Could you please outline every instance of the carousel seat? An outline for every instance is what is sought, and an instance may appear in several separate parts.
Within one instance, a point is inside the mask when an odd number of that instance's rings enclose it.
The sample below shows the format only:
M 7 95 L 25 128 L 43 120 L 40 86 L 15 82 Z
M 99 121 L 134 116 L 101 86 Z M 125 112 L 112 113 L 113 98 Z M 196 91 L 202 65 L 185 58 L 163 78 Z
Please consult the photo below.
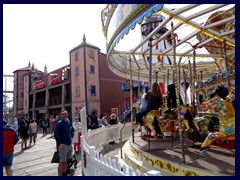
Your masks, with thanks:
M 151 126 L 154 120 L 154 117 L 158 117 L 156 118 L 158 119 L 160 115 L 160 111 L 158 110 L 151 110 L 144 118 L 145 126 L 148 128 Z

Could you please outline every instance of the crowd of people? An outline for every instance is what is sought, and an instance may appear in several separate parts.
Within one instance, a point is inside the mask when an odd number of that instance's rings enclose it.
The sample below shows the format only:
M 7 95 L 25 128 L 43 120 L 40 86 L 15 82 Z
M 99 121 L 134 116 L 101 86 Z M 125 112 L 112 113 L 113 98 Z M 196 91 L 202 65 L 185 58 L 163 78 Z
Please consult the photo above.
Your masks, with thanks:
M 21 138 L 21 151 L 24 151 L 37 144 L 37 134 L 42 133 L 42 138 L 48 135 L 56 140 L 56 148 L 59 154 L 58 176 L 66 176 L 67 165 L 68 161 L 72 158 L 73 154 L 81 152 L 81 120 L 79 116 L 75 116 L 74 120 L 70 121 L 67 110 L 63 110 L 60 115 L 55 115 L 46 116 L 41 119 L 36 120 L 29 117 L 25 116 L 18 118 L 13 118 L 12 123 L 7 123 L 7 120 L 4 126 L 4 131 L 8 130 L 11 133 L 4 133 L 4 139 L 7 139 L 6 135 L 11 134 L 15 134 L 14 140 L 11 138 L 11 142 L 9 147 L 9 142 L 4 141 L 4 148 L 10 150 L 3 152 L 8 154 L 11 149 L 10 155 L 6 155 L 9 160 L 4 161 L 4 166 L 6 170 L 7 175 L 12 176 L 13 172 L 11 168 L 13 160 L 14 146 Z M 107 113 L 97 116 L 97 111 L 93 111 L 90 117 L 89 126 L 88 128 L 94 129 L 98 128 L 102 126 L 110 126 L 118 123 L 116 116 L 114 113 L 109 116 Z
M 110 113 L 110 115 L 107 113 L 105 113 L 101 114 L 98 118 L 97 110 L 96 112 L 95 110 L 91 112 L 91 116 L 90 114 L 88 120 L 88 129 L 96 129 L 103 126 L 110 127 L 112 125 L 120 123 L 117 118 L 116 114 L 114 113 Z
M 24 151 L 35 145 L 36 145 L 37 139 L 37 134 L 42 133 L 41 137 L 45 137 L 49 133 L 50 137 L 55 138 L 54 136 L 54 132 L 57 125 L 60 120 L 59 116 L 57 114 L 56 116 L 50 115 L 50 117 L 48 120 L 47 116 L 42 119 L 39 119 L 37 122 L 35 119 L 31 119 L 29 116 L 25 115 L 26 116 L 18 117 L 20 118 L 15 117 L 10 121 L 3 119 L 3 134 L 4 160 L 3 164 L 5 168 L 7 176 L 11 176 L 13 175 L 13 171 L 11 168 L 13 162 L 14 150 L 14 146 L 21 138 L 21 151 Z M 74 144 L 77 143 L 78 152 L 80 148 L 80 138 L 81 133 L 79 133 L 78 138 L 76 142 L 74 140 Z M 78 123 L 78 130 L 77 128 L 75 132 L 81 132 L 81 125 L 79 121 Z M 64 117 L 60 118 L 64 120 Z M 72 143 L 72 139 L 70 142 Z

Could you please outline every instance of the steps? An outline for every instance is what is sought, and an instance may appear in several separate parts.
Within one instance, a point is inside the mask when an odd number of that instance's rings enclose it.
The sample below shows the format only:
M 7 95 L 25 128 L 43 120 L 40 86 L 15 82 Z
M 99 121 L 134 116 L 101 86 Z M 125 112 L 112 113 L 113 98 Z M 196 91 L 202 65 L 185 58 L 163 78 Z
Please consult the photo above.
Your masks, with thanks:
M 169 176 L 171 174 L 168 174 L 155 167 L 152 166 L 146 163 L 141 159 L 138 159 L 137 156 L 135 156 L 131 149 L 131 146 L 129 140 L 124 144 L 122 151 L 123 160 L 122 158 L 121 160 L 121 154 L 119 150 L 118 158 L 120 163 L 120 164 L 124 165 L 123 164 L 131 166 L 134 170 L 137 169 L 140 171 L 141 175 L 151 170 L 153 170 L 160 171 L 161 175 L 165 176 Z
M 148 140 L 144 140 L 140 138 L 140 133 L 135 133 L 134 140 L 134 144 L 132 141 L 132 137 L 125 143 L 122 149 L 122 159 L 121 157 L 121 153 L 119 150 L 118 156 L 118 160 L 121 165 L 125 164 L 132 167 L 134 170 L 138 169 L 141 174 L 145 173 L 151 170 L 159 171 L 163 176 L 230 176 L 235 175 L 235 150 L 227 150 L 216 146 L 212 146 L 210 151 L 206 152 L 201 152 L 198 147 L 195 146 L 193 147 L 190 142 L 185 142 L 184 145 L 185 159 L 185 163 L 183 163 L 183 156 L 181 147 L 178 139 L 172 141 L 171 138 L 159 139 L 155 139 L 150 141 L 150 148 L 148 145 Z

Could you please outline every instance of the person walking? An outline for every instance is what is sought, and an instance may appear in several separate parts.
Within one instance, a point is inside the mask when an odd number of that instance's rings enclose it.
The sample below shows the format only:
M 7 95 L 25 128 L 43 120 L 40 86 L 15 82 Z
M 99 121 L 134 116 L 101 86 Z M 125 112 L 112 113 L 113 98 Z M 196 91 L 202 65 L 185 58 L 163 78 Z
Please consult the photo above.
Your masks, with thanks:
M 59 117 L 58 114 L 55 118 L 55 126 L 54 124 L 55 128 L 57 123 L 60 119 Z
M 71 127 L 72 127 L 71 123 L 68 118 L 68 112 L 65 110 L 64 109 L 61 113 L 61 119 L 56 125 L 56 127 L 54 133 L 54 137 L 56 141 L 57 149 L 59 152 L 59 157 L 60 159 L 58 167 L 58 176 L 66 176 L 67 164 L 68 160 L 72 158 L 72 144 Z
M 37 124 L 33 118 L 29 126 L 29 132 L 30 142 L 29 146 L 31 146 L 32 142 L 33 142 L 35 146 L 37 134 Z
M 98 122 L 97 111 L 94 109 L 93 109 L 90 117 L 91 121 L 91 125 L 92 129 L 97 129 L 99 125 L 98 126 Z
M 55 125 L 55 120 L 52 114 L 50 117 L 50 134 L 52 138 L 53 136 Z
M 43 134 L 42 137 L 46 136 L 48 134 L 47 130 L 49 125 L 49 122 L 47 118 L 44 118 L 41 123 L 42 123 L 43 130 Z
M 14 147 L 15 145 L 19 140 L 17 133 L 11 126 L 7 125 L 7 121 L 5 120 L 3 120 L 3 165 L 5 169 L 7 176 L 13 176 L 13 171 L 11 167 L 12 167 L 14 154 Z
M 27 141 L 29 137 L 28 131 L 27 128 L 27 122 L 25 121 L 21 121 L 19 128 L 20 138 L 22 139 L 21 146 L 21 150 L 25 149 L 22 147 L 24 146 L 25 148 L 26 149 L 28 148 L 27 145 Z
M 16 117 L 14 119 L 13 117 L 13 122 L 12 126 L 14 130 L 18 133 L 18 121 Z
M 110 126 L 108 127 L 112 126 L 108 123 L 108 115 L 109 114 L 105 113 L 103 115 L 102 121 L 102 125 L 106 126 Z
M 81 136 L 81 125 L 79 116 L 76 116 L 75 118 L 75 122 L 73 122 L 74 135 L 72 141 L 72 142 L 74 145 L 74 150 L 75 152 L 80 151 L 80 146 L 81 138 L 80 140 Z

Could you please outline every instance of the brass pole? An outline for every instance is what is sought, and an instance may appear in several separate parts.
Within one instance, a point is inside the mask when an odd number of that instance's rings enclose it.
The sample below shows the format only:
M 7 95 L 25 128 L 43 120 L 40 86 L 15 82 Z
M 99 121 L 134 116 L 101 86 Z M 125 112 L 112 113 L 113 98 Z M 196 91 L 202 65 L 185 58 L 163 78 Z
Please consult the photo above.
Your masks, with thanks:
M 132 129 L 132 140 L 134 144 L 134 128 L 133 113 L 133 101 L 132 103 L 133 96 L 133 92 L 132 87 L 133 89 L 132 82 L 132 67 L 131 58 L 129 55 L 129 61 L 130 65 L 129 63 L 130 67 L 130 107 L 131 115 Z
M 203 78 L 203 71 L 200 71 L 200 79 L 202 82 Z
M 193 80 L 192 75 L 192 69 L 190 61 L 190 58 L 189 61 L 189 69 L 190 83 L 190 87 L 192 92 L 193 88 L 193 83 L 191 82 L 193 82 L 192 78 Z M 193 108 L 193 93 L 191 92 L 191 104 Z
M 149 60 L 150 58 L 149 63 L 149 81 L 150 87 L 149 85 L 149 90 L 151 90 L 152 82 L 152 39 L 151 37 L 149 41 L 150 52 L 150 56 Z
M 165 95 L 166 93 L 166 86 L 165 82 L 166 84 L 165 79 L 165 75 L 163 75 L 163 83 L 164 87 L 163 85 L 164 89 L 164 93 L 163 94 Z M 164 100 L 162 113 L 163 113 L 166 107 L 166 100 L 167 102 L 166 97 L 167 96 L 164 96 Z
M 121 159 L 123 159 L 122 152 L 122 132 L 125 126 L 126 122 L 125 123 L 126 113 L 130 111 L 126 110 L 124 113 L 124 123 L 121 129 L 120 130 L 120 151 Z
M 138 71 L 138 99 L 140 100 L 141 99 L 140 92 L 140 83 L 139 70 Z
M 175 86 L 177 101 L 177 106 L 178 118 L 178 122 L 181 124 L 180 109 L 180 98 L 179 83 L 180 79 L 179 79 L 177 71 L 179 67 L 177 66 L 176 57 L 176 47 L 175 36 L 174 31 L 173 22 L 171 22 L 171 33 L 172 43 L 173 59 L 174 65 L 173 74 Z M 182 162 L 185 163 L 185 156 L 183 142 L 183 137 L 181 133 L 180 134 L 180 140 L 182 155 Z M 180 125 L 180 132 L 181 132 L 182 132 L 182 126 Z
M 226 74 L 227 84 L 228 82 L 228 86 L 229 90 L 231 86 L 230 82 L 229 73 L 229 68 L 227 60 L 227 54 L 226 47 L 226 43 L 224 43 L 224 62 Z
M 196 52 L 194 48 L 193 55 L 193 69 L 192 73 L 193 71 L 192 86 L 192 96 L 193 98 L 192 103 L 193 101 L 192 108 L 192 115 L 194 116 L 196 115 L 196 111 L 195 100 L 196 99 L 195 96 L 195 88 L 196 74 Z
M 164 91 L 165 91 L 166 91 L 166 87 L 165 82 L 166 84 L 165 79 L 165 75 L 163 75 L 163 82 L 164 86 L 162 87 L 164 87 Z M 164 92 L 164 94 L 167 93 L 165 92 Z
M 167 87 L 169 84 L 169 68 L 167 71 Z
M 156 82 L 158 82 L 158 72 L 155 72 Z
M 186 75 L 184 69 L 182 69 L 183 73 L 184 83 L 184 90 L 185 98 L 185 102 L 187 102 L 187 96 L 186 89 L 187 91 L 186 86 Z

